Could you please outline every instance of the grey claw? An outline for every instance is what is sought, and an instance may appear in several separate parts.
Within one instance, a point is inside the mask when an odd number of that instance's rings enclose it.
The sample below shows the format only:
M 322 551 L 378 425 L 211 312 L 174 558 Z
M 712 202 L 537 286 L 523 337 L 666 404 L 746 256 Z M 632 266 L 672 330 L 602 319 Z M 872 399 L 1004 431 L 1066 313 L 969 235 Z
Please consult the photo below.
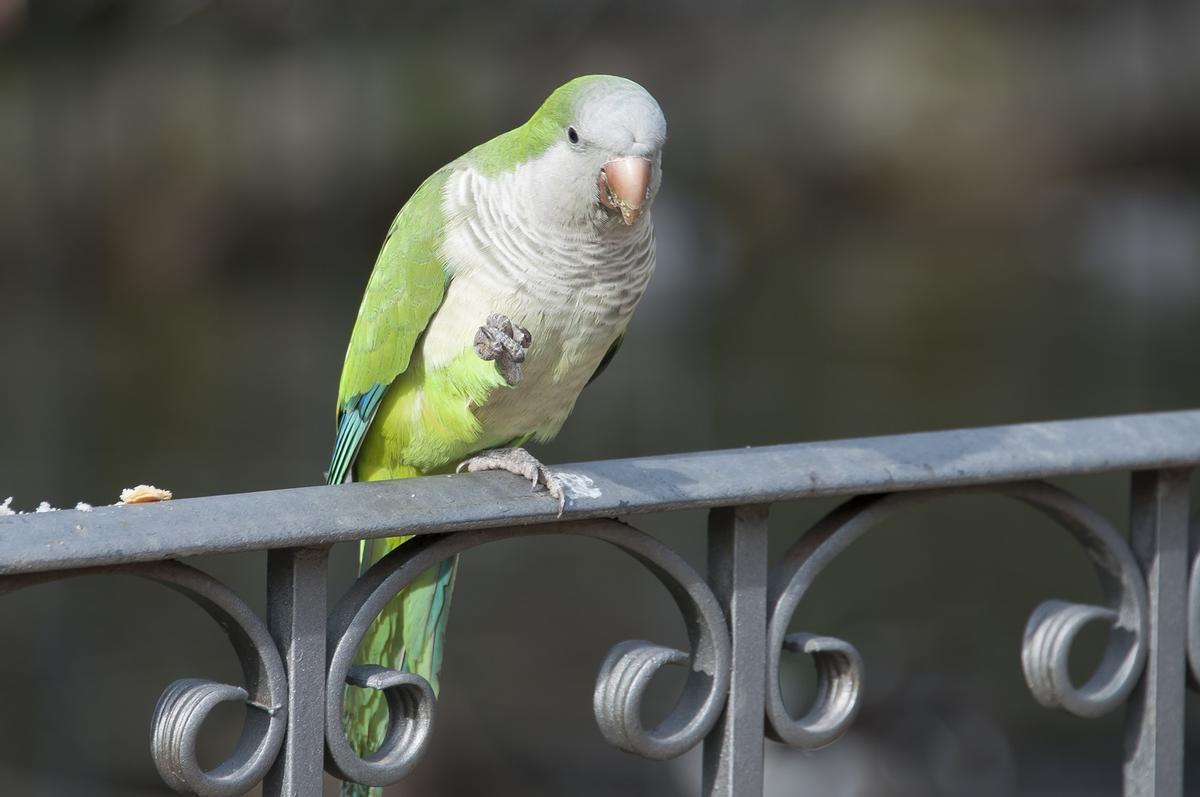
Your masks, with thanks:
M 522 370 L 519 363 L 511 360 L 498 360 L 498 367 L 508 386 L 514 386 L 520 383 L 523 377 Z
M 474 347 L 478 356 L 486 361 L 494 360 L 504 355 L 509 349 L 510 338 L 502 337 L 502 331 L 495 328 L 485 326 L 478 329 L 474 339 Z
M 565 510 L 566 497 L 560 481 L 554 474 L 548 473 L 546 482 L 548 491 L 551 497 L 556 498 L 558 503 L 558 508 L 557 517 L 561 518 Z
M 494 313 L 487 317 L 485 324 L 488 327 L 499 330 L 511 337 L 512 333 L 512 324 L 508 317 L 502 314 Z
M 528 479 L 531 483 L 531 490 L 535 492 L 539 484 L 544 485 L 552 498 L 556 499 L 558 506 L 557 517 L 561 518 L 565 510 L 566 494 L 562 482 L 554 471 L 547 468 L 525 450 L 520 448 L 496 449 L 483 452 L 463 462 L 456 468 L 456 472 L 461 472 L 464 468 L 470 472 L 490 470 L 503 470 Z
M 498 370 L 510 386 L 514 386 L 520 382 L 523 375 L 519 364 L 525 361 L 526 351 L 532 341 L 532 337 L 528 330 L 513 323 L 508 317 L 501 314 L 494 313 L 488 316 L 484 326 L 479 327 L 473 341 L 475 353 L 485 361 L 496 361 Z

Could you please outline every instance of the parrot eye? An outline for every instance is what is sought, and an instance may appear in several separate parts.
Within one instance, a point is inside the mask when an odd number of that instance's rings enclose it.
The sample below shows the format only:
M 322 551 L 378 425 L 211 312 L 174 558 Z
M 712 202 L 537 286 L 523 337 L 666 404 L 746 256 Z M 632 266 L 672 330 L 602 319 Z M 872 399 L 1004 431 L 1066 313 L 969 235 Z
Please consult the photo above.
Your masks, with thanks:
M 579 135 L 577 131 L 573 126 L 569 126 L 567 130 L 567 135 L 569 142 L 576 145 L 579 141 Z

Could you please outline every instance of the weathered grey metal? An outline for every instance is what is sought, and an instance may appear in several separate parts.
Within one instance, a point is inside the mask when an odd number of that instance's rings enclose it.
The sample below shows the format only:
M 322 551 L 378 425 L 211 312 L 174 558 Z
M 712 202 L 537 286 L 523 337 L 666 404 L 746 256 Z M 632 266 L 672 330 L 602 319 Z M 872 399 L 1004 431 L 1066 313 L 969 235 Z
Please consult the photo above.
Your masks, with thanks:
M 764 745 L 763 728 L 766 640 L 766 598 L 768 567 L 767 506 L 717 508 L 710 512 L 708 536 L 708 578 L 727 616 L 731 635 L 731 682 L 728 702 L 716 727 L 705 739 L 702 778 L 702 794 L 706 797 L 739 797 L 762 794 Z
M 1189 560 L 1191 564 L 1188 588 L 1188 617 L 1187 650 L 1189 669 L 1189 685 L 1195 689 L 1200 689 L 1200 514 L 1193 517 L 1190 533 Z
M 565 518 L 577 519 L 691 508 L 768 503 L 807 497 L 912 490 L 1101 472 L 1189 466 L 1200 463 L 1200 411 L 1181 412 L 1042 423 L 585 463 L 560 468 L 591 479 L 599 495 L 572 499 Z M 164 559 L 208 553 L 319 546 L 366 537 L 439 532 L 555 521 L 557 506 L 544 493 L 513 490 L 514 476 L 498 473 L 482 473 L 175 500 L 164 503 L 0 517 L 0 574 Z
M 1026 482 L 983 488 L 988 492 L 1008 496 L 1029 504 L 1062 525 L 1081 543 L 1095 566 L 1108 607 L 1083 606 L 1062 601 L 1048 601 L 1037 608 L 1028 622 L 1021 656 L 1026 679 L 1037 701 L 1049 707 L 1061 707 L 1080 716 L 1097 716 L 1118 707 L 1135 686 L 1147 653 L 1143 625 L 1147 603 L 1145 586 L 1137 564 L 1122 538 L 1102 516 L 1064 491 L 1042 483 Z M 858 709 L 863 669 L 859 655 L 850 643 L 830 638 L 787 634 L 787 628 L 798 603 L 822 570 L 842 551 L 876 525 L 900 511 L 943 496 L 981 490 L 980 488 L 859 496 L 834 509 L 796 542 L 771 575 L 768 651 L 766 711 L 768 732 L 775 740 L 808 750 L 831 743 L 848 729 Z M 818 663 L 819 690 L 814 703 L 802 717 L 793 717 L 784 703 L 780 686 L 780 652 L 786 649 L 811 653 Z M 1071 683 L 1067 667 L 1071 644 L 1084 623 L 1101 618 L 1114 626 L 1099 668 L 1081 688 Z
M 300 549 L 270 550 L 267 563 L 268 629 L 277 642 L 287 671 L 287 730 L 282 750 L 263 783 L 264 797 L 321 797 L 323 790 L 324 732 L 325 639 L 327 615 L 327 575 L 328 549 Z
M 344 741 L 341 712 L 332 713 L 327 696 L 326 734 L 336 733 L 343 738 L 342 747 L 336 749 L 326 746 L 326 768 L 339 779 L 381 786 L 401 780 L 419 760 L 433 731 L 435 695 L 429 682 L 419 675 L 375 665 L 353 665 L 347 670 L 343 686 L 326 688 L 341 695 L 345 686 L 374 689 L 385 695 L 389 717 L 388 729 L 378 750 L 364 759 L 345 752 L 351 748 Z
M 1146 574 L 1149 598 L 1148 627 L 1149 654 L 1144 673 L 1129 702 L 1124 773 L 1126 797 L 1183 797 L 1184 715 L 1186 688 L 1188 614 L 1187 573 L 1189 538 L 1189 470 L 1162 470 L 1133 473 L 1131 504 L 1131 545 Z
M 437 700 L 424 678 L 374 665 L 353 665 L 356 648 L 380 609 L 426 567 L 485 543 L 520 536 L 571 534 L 603 540 L 636 557 L 666 585 L 684 616 L 691 648 L 687 653 L 640 640 L 615 645 L 601 665 L 593 700 L 598 726 L 611 745 L 653 759 L 671 758 L 704 741 L 703 792 L 708 797 L 760 795 L 763 783 L 763 732 L 804 749 L 829 744 L 851 725 L 863 690 L 863 661 L 852 644 L 832 637 L 786 632 L 793 613 L 814 579 L 833 558 L 877 523 L 915 504 L 968 492 L 1004 495 L 1030 504 L 1070 532 L 1091 558 L 1102 588 L 1103 606 L 1046 601 L 1029 618 L 1020 657 L 1035 699 L 1083 717 L 1098 716 L 1129 700 L 1125 795 L 1181 796 L 1185 670 L 1200 683 L 1200 553 L 1187 551 L 1188 470 L 1200 462 L 1200 410 L 568 465 L 562 469 L 590 480 L 595 489 L 571 500 L 565 521 L 555 523 L 556 503 L 515 487 L 508 474 L 476 474 L 173 501 L 161 504 L 0 517 L 0 593 L 77 574 L 125 573 L 155 580 L 187 595 L 224 626 L 244 669 L 245 687 L 184 678 L 167 687 L 155 711 L 152 750 L 163 779 L 176 790 L 212 797 L 240 794 L 262 781 L 265 797 L 320 795 L 323 769 L 343 778 L 379 786 L 400 779 L 414 766 L 433 731 Z M 708 581 L 657 540 L 606 516 L 715 506 L 710 516 Z M 201 553 L 268 549 L 268 621 L 265 625 L 234 593 L 196 569 L 166 559 Z M 1099 514 L 1071 495 L 1034 479 L 1104 471 L 1133 471 L 1131 545 Z M 325 598 L 328 547 L 332 542 L 397 533 L 421 535 L 388 555 L 357 581 L 328 616 Z M 801 537 L 772 572 L 767 570 L 766 515 L 771 502 L 822 495 L 854 495 Z M 351 750 L 341 726 L 346 685 L 383 691 L 391 719 L 382 747 L 364 759 Z M 196 761 L 195 740 L 211 708 L 226 700 L 249 706 L 240 742 L 228 761 L 207 772 Z M 781 698 L 780 659 L 786 651 L 815 657 L 818 695 L 804 716 L 792 717 Z M 652 729 L 642 724 L 642 696 L 656 673 L 667 664 L 689 666 L 685 687 L 668 717 Z M 1080 628 L 1096 620 L 1111 625 L 1102 661 L 1083 685 L 1072 683 L 1066 664 Z
M 601 666 L 594 695 L 594 709 L 601 733 L 614 746 L 653 759 L 671 759 L 698 745 L 714 726 L 724 705 L 729 686 L 729 635 L 720 605 L 703 578 L 680 557 L 651 536 L 614 520 L 593 521 L 470 531 L 452 535 L 420 537 L 396 548 L 360 577 L 331 613 L 328 632 L 329 665 L 325 691 L 326 770 L 342 779 L 380 787 L 399 780 L 418 762 L 433 725 L 435 700 L 429 684 L 419 676 L 378 667 L 353 668 L 353 658 L 372 621 L 393 597 L 425 570 L 450 557 L 491 542 L 523 536 L 572 534 L 605 541 L 635 557 L 665 585 L 683 614 L 692 649 L 691 654 L 643 641 L 626 641 L 614 647 Z M 350 747 L 341 724 L 345 684 L 389 690 L 389 728 L 378 751 L 364 759 Z M 646 729 L 641 718 L 644 692 L 657 671 L 668 663 L 690 666 L 685 686 L 670 714 L 654 728 Z
M 1099 512 L 1065 491 L 1045 484 L 1030 483 L 993 488 L 992 492 L 1017 499 L 1037 509 L 1071 533 L 1092 561 L 1106 605 L 1101 607 L 1058 600 L 1047 601 L 1035 608 L 1026 626 L 1022 651 L 1022 662 L 1026 680 L 1036 699 L 1047 708 L 1060 707 L 1080 717 L 1097 717 L 1111 712 L 1127 699 L 1141 675 L 1147 655 L 1146 615 L 1148 602 L 1145 579 L 1123 536 Z M 1084 624 L 1099 620 L 1111 625 L 1107 646 L 1095 671 L 1082 686 L 1076 686 L 1069 676 L 1068 663 L 1072 644 Z
M 245 688 L 192 677 L 175 681 L 164 690 L 153 713 L 151 750 L 155 765 L 166 783 L 178 791 L 208 797 L 232 797 L 243 794 L 259 783 L 276 758 L 283 741 L 287 719 L 287 686 L 284 668 L 266 625 L 237 595 L 205 573 L 179 562 L 163 562 L 0 578 L 0 594 L 62 578 L 98 573 L 131 575 L 157 582 L 185 596 L 205 610 L 225 631 L 242 666 Z M 213 708 L 221 702 L 239 702 L 248 706 L 241 736 L 231 757 L 213 769 L 205 772 L 197 758 L 197 741 L 203 723 Z

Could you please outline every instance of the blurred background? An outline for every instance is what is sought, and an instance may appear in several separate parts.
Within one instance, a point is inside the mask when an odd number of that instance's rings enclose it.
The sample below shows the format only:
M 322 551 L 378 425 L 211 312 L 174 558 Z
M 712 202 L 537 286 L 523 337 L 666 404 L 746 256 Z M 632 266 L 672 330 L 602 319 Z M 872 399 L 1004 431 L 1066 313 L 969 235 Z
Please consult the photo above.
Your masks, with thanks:
M 498 4 L 423 2 L 0 0 L 0 495 L 19 509 L 115 501 L 120 488 L 147 481 L 186 497 L 319 483 L 329 456 L 337 375 L 362 289 L 391 218 L 424 176 L 472 146 L 523 121 L 553 88 L 579 73 L 612 72 L 636 79 L 656 95 L 670 122 L 664 185 L 654 210 L 659 268 L 615 364 L 583 397 L 559 439 L 538 452 L 548 463 L 1200 406 L 1200 4 L 1181 2 L 909 2 L 643 3 L 600 0 Z M 886 525 L 831 566 L 796 615 L 797 627 L 854 641 L 867 660 L 866 708 L 850 735 L 809 756 L 768 745 L 769 794 L 841 797 L 1120 794 L 1121 715 L 1090 721 L 1038 708 L 1022 682 L 1018 652 L 1026 616 L 1044 598 L 1096 600 L 1100 592 L 1084 553 L 1050 523 L 998 498 L 966 497 L 931 505 Z M 393 795 L 694 795 L 699 760 L 648 763 L 607 747 L 590 717 L 595 672 L 611 644 L 635 637 L 682 645 L 686 635 L 667 593 L 631 560 L 588 540 L 501 543 L 465 557 L 455 599 L 437 738 L 418 771 Z M 30 795 L 166 795 L 149 757 L 149 715 L 163 686 L 181 676 L 239 679 L 235 658 L 219 630 L 195 607 L 155 586 L 118 578 L 88 578 L 22 591 L 0 600 L 0 793 Z M 638 521 L 702 567 L 704 515 L 682 513 Z M 199 561 L 261 609 L 265 555 Z M 1127 478 L 1102 476 L 1066 483 L 1125 527 Z M 813 502 L 773 509 L 773 550 L 777 553 L 833 504 Z M 209 726 L 212 762 L 230 748 L 241 718 L 232 708 Z M 349 584 L 355 550 L 335 551 L 331 597 Z M 788 681 L 799 706 L 812 685 L 810 665 L 793 661 Z M 1102 634 L 1079 649 L 1078 673 L 1090 672 Z M 1192 696 L 1192 770 L 1200 727 Z M 666 706 L 678 684 L 665 679 L 657 699 Z

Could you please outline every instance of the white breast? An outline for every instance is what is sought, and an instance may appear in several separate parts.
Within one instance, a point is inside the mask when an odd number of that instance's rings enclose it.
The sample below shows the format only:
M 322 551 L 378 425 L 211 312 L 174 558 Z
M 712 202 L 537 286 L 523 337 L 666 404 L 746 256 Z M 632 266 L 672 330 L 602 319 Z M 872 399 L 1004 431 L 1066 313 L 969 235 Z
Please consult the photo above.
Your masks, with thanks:
M 617 229 L 615 235 L 597 235 L 595 230 L 548 229 L 528 201 L 528 175 L 521 168 L 497 177 L 487 177 L 465 168 L 448 181 L 442 207 L 449 222 L 442 252 L 454 276 L 443 302 L 423 337 L 422 350 L 427 369 L 444 365 L 472 346 L 474 335 L 490 314 L 501 312 L 533 335 L 520 384 L 511 390 L 495 390 L 484 405 L 474 409 L 492 445 L 534 431 L 544 439 L 557 432 L 598 363 L 627 325 L 654 267 L 654 243 L 649 217 L 631 228 Z

